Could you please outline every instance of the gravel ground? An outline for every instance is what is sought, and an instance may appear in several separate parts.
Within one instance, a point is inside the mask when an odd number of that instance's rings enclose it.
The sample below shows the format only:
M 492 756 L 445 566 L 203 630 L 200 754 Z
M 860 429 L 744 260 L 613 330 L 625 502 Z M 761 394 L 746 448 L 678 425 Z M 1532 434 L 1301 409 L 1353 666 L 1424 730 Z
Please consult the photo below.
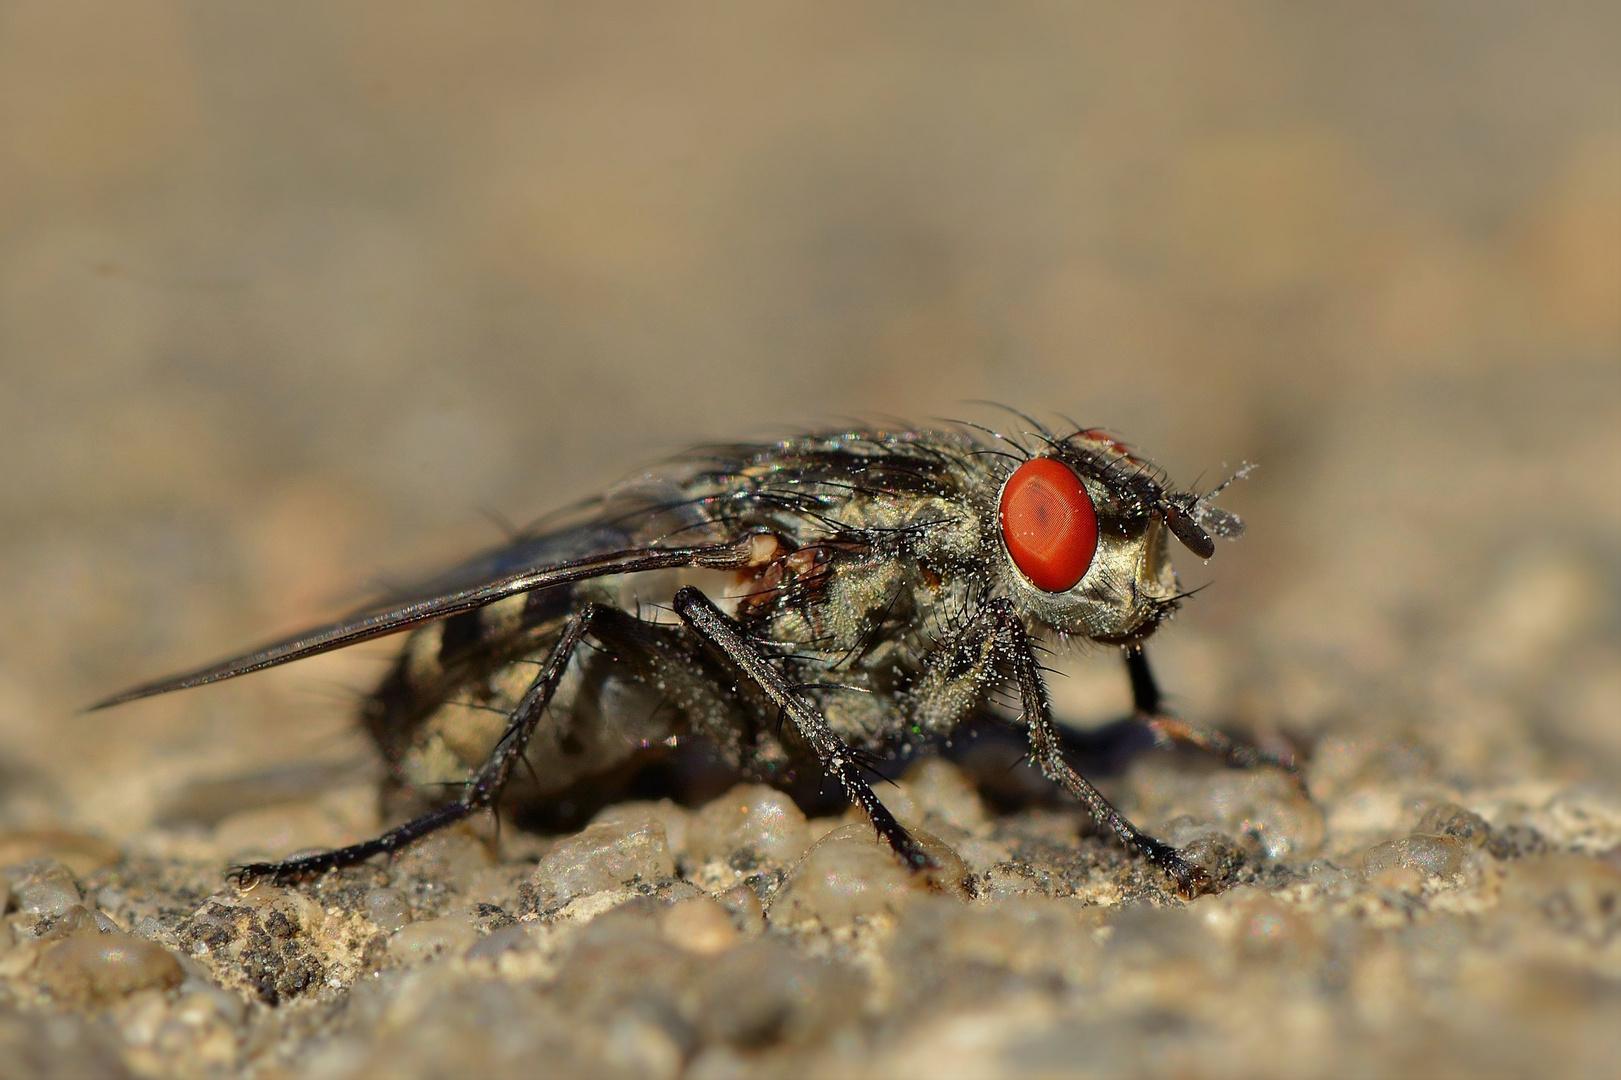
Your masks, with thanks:
M 0 3 L 0 1006 L 0 1076 L 1252 1077 L 1613 1075 L 1621 1041 L 1621 149 L 1614 4 L 1174 5 L 1152 15 L 1084 5 L 1007 10 L 717 7 L 711 18 L 599 6 L 308 6 L 126 5 Z M 689 440 L 755 436 L 848 413 L 963 414 L 974 397 L 1078 414 L 1139 444 L 1183 481 L 1249 460 L 1261 467 L 1227 497 L 1251 531 L 1182 581 L 1206 588 L 1150 646 L 1163 682 L 1184 715 L 1304 756 L 1306 789 L 1177 753 L 1096 753 L 1088 772 L 1137 822 L 1195 853 L 1223 888 L 1184 903 L 989 738 L 901 767 L 881 797 L 934 843 L 950 873 L 907 877 L 856 819 L 746 785 L 691 800 L 614 803 L 574 834 L 476 822 L 381 862 L 291 888 L 231 886 L 228 864 L 370 836 L 384 821 L 375 756 L 351 717 L 390 651 L 385 641 L 214 688 L 88 715 L 76 711 L 105 692 L 341 612 L 380 571 L 417 572 L 491 542 L 481 506 L 523 517 L 582 496 Z M 1052 685 L 1065 722 L 1098 735 L 1130 700 L 1114 656 L 1062 655 Z
M 1489 518 L 1466 537 L 1498 557 L 1492 581 L 1385 613 L 1356 574 L 1317 575 L 1306 594 L 1276 597 L 1246 632 L 1215 634 L 1173 623 L 1158 650 L 1183 686 L 1203 673 L 1229 689 L 1206 704 L 1240 729 L 1307 752 L 1306 796 L 1280 773 L 1227 771 L 1188 756 L 1138 753 L 1104 785 L 1136 819 L 1197 856 L 1223 888 L 1190 904 L 1173 897 L 1160 875 L 1092 834 L 1083 814 L 1051 797 L 999 742 L 914 762 L 884 799 L 937 845 L 946 869 L 930 880 L 910 877 L 853 815 L 810 818 L 772 788 L 744 785 L 691 809 L 668 801 L 612 804 L 580 833 L 552 838 L 473 826 L 421 844 L 393 862 L 334 873 L 309 886 L 236 888 L 221 880 L 225 863 L 352 839 L 378 827 L 376 784 L 363 769 L 288 767 L 182 785 L 153 823 L 115 843 L 51 819 L 0 834 L 7 916 L 0 932 L 0 1039 L 19 1074 L 313 1076 L 1081 1076 L 1608 1075 L 1621 1047 L 1621 800 L 1616 791 L 1614 566 L 1542 538 L 1516 553 Z M 1411 544 L 1470 514 L 1468 484 L 1440 484 L 1382 527 Z M 1357 513 L 1358 500 L 1331 480 L 1379 466 L 1350 422 L 1347 463 L 1330 456 L 1315 497 Z M 1060 701 L 1119 698 L 1105 658 L 1068 658 Z M 1387 589 L 1421 597 L 1433 565 L 1415 557 Z M 1517 448 L 1505 440 L 1500 461 L 1477 467 L 1511 485 Z M 1600 451 L 1619 429 L 1613 414 L 1588 434 Z M 1468 550 L 1449 534 L 1433 542 L 1458 559 Z M 1580 506 L 1574 492 L 1543 491 L 1549 502 Z M 1580 535 L 1575 514 L 1548 532 Z M 1388 455 L 1405 461 L 1414 447 L 1386 443 Z

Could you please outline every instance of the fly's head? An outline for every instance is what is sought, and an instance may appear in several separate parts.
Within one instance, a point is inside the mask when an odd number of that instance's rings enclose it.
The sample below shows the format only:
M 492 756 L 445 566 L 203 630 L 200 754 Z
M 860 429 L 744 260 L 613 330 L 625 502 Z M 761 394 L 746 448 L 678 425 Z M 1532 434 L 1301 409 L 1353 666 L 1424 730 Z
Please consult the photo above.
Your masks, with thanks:
M 1126 643 L 1145 637 L 1178 606 L 1180 595 L 1168 550 L 1170 537 L 1204 560 L 1214 554 L 1214 537 L 1235 538 L 1244 530 L 1241 519 L 1209 502 L 1227 483 L 1204 496 L 1172 489 L 1163 474 L 1101 431 L 1084 430 L 1065 438 L 1048 438 L 1038 454 L 1014 466 L 1004 477 L 997 504 L 996 529 L 1007 593 L 1027 616 L 1060 632 L 1106 643 Z M 1248 474 L 1247 466 L 1232 479 Z

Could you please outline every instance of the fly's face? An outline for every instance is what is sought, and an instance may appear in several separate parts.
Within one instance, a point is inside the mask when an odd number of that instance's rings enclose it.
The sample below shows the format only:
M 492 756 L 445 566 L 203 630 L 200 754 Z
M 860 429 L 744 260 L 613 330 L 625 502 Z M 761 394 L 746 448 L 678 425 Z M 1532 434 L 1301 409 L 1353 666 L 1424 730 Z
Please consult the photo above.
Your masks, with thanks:
M 1007 591 L 1026 616 L 1057 631 L 1107 643 L 1129 643 L 1147 635 L 1176 608 L 1179 595 L 1167 539 L 1173 534 L 1195 553 L 1207 558 L 1213 546 L 1209 533 L 1232 537 L 1242 529 L 1240 520 L 1193 495 L 1168 490 L 1161 473 L 1100 432 L 1088 431 L 1051 443 L 1041 456 L 1031 457 L 1008 471 L 998 497 L 996 527 Z

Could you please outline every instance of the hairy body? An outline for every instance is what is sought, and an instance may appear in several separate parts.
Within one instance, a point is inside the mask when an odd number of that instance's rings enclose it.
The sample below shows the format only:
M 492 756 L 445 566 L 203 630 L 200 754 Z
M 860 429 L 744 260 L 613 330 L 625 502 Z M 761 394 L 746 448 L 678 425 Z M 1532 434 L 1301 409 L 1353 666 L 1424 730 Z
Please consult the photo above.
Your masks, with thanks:
M 1158 714 L 1158 696 L 1139 645 L 1176 608 L 1179 599 L 1167 549 L 1170 535 L 1204 558 L 1214 550 L 1210 534 L 1236 536 L 1242 524 L 1201 497 L 1169 488 L 1162 474 L 1110 437 L 1090 428 L 1059 436 L 1037 426 L 1027 442 L 969 430 L 850 430 L 765 444 L 706 447 L 612 490 L 558 523 L 527 532 L 380 608 L 204 669 L 136 688 L 102 705 L 227 678 L 381 634 L 412 630 L 397 662 L 363 707 L 363 720 L 382 749 L 395 782 L 441 804 L 376 841 L 247 871 L 295 877 L 391 850 L 501 797 L 547 799 L 624 767 L 639 756 L 696 736 L 742 773 L 769 782 L 808 762 L 834 776 L 905 862 L 923 868 L 930 858 L 883 806 L 863 777 L 863 764 L 898 747 L 947 736 L 1004 686 L 1017 692 L 1034 763 L 1089 808 L 1103 826 L 1169 872 L 1185 895 L 1209 887 L 1205 873 L 1128 823 L 1065 761 L 1034 650 L 1043 637 L 1075 638 L 1123 649 L 1140 712 L 1164 735 L 1212 746 L 1244 764 L 1256 756 Z

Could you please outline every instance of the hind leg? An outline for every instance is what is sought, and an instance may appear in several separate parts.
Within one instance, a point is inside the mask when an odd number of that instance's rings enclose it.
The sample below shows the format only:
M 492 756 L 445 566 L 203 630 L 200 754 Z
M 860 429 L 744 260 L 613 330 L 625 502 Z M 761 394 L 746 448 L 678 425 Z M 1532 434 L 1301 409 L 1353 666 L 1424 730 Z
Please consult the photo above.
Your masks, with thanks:
M 375 838 L 331 851 L 272 863 L 253 863 L 235 869 L 239 881 L 268 879 L 281 883 L 360 863 L 378 854 L 391 854 L 432 833 L 496 804 L 518 762 L 523 758 L 527 745 L 583 638 L 603 608 L 589 604 L 570 617 L 532 683 L 510 714 L 505 730 L 487 760 L 466 783 L 458 799 L 423 814 Z

